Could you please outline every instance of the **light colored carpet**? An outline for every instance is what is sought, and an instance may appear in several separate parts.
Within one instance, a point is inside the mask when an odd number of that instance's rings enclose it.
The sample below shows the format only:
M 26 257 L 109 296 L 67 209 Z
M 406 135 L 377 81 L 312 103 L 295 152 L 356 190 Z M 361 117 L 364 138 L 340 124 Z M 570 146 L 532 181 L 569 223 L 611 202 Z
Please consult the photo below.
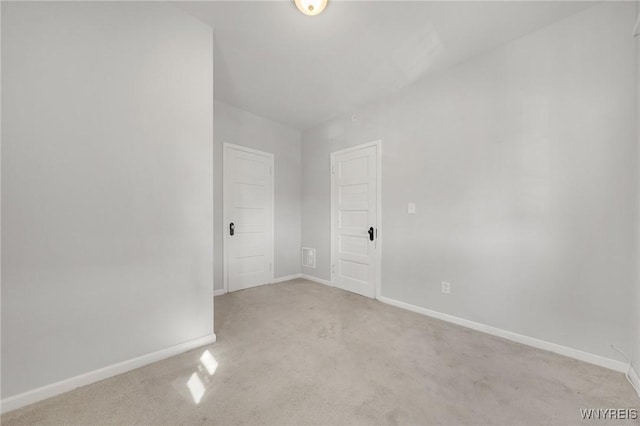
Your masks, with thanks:
M 33 424 L 154 424 L 224 424 L 306 425 L 363 424 L 459 425 L 466 424 L 535 425 L 548 424 L 567 425 L 581 423 L 580 408 L 637 408 L 639 401 L 622 374 L 490 336 L 392 307 L 333 288 L 303 280 L 294 280 L 229 294 L 215 298 L 215 327 L 218 339 L 216 343 L 9 413 L 2 417 L 2 425 Z M 199 405 L 195 402 L 186 384 L 195 372 L 202 380 L 205 390 Z M 218 363 L 218 369 L 210 376 L 199 359 L 207 349 Z M 590 421 L 586 424 L 640 424 L 636 421 Z

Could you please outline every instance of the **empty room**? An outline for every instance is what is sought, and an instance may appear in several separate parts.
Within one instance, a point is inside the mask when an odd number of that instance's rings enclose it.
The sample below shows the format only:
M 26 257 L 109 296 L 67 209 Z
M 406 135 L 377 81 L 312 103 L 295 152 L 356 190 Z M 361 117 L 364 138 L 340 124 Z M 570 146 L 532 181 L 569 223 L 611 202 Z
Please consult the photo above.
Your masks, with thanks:
M 1 1 L 0 6 L 1 193 L 0 418 L 2 425 L 513 425 L 640 424 L 640 1 L 385 1 L 307 0 L 249 1 Z

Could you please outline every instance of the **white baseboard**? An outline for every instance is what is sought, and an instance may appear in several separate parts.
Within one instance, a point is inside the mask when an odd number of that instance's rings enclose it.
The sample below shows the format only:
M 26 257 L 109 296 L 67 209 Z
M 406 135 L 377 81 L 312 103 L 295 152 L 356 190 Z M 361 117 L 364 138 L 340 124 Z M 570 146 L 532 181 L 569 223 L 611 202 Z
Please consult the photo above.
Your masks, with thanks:
M 301 278 L 302 274 L 298 273 L 299 274 L 295 274 L 287 276 L 276 278 L 270 281 L 272 282 L 269 283 L 275 284 L 273 283 L 278 283 L 295 279 Z
M 206 336 L 151 353 L 134 358 L 54 383 L 41 387 L 4 399 L 0 401 L 0 413 L 5 413 L 42 400 L 109 378 L 182 353 L 215 342 L 216 338 L 215 334 L 211 334 Z
M 424 308 L 413 305 L 382 296 L 378 298 L 381 302 L 417 313 L 452 323 L 478 331 L 516 342 L 562 355 L 620 372 L 626 372 L 628 367 L 626 363 L 557 344 L 530 337 L 494 327 Z
M 631 366 L 629 373 L 629 378 L 636 391 L 637 392 L 639 398 L 640 396 L 640 376 L 633 366 Z
M 256 287 L 263 285 L 272 284 L 283 282 L 295 279 L 300 278 L 302 274 L 292 274 L 294 275 L 285 276 L 277 278 L 274 278 L 274 279 L 264 283 L 257 286 Z M 217 289 L 219 290 L 214 290 L 214 297 L 223 295 L 227 293 L 225 289 Z
M 333 287 L 332 283 L 326 280 L 309 275 L 305 274 L 301 274 L 301 278 L 316 282 L 322 284 Z

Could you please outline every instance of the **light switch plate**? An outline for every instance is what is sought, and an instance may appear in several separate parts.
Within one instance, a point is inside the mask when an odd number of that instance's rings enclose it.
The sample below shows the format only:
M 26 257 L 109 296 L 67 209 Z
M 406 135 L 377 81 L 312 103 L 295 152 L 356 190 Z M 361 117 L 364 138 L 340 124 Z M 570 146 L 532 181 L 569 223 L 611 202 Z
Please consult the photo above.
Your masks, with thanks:
M 408 208 L 407 210 L 408 214 L 416 214 L 416 204 L 414 203 L 408 203 Z

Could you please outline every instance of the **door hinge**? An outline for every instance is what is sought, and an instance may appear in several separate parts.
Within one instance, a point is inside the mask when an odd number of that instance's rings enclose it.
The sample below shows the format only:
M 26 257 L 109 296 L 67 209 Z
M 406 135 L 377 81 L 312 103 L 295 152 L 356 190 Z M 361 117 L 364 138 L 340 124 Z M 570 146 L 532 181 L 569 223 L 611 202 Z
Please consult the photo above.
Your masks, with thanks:
M 332 273 L 335 274 L 335 264 L 332 264 Z
M 336 168 L 334 164 L 333 166 L 332 164 L 331 169 L 332 174 L 335 174 L 336 170 Z
M 272 262 L 271 264 L 270 262 L 269 267 L 270 273 L 272 270 Z

